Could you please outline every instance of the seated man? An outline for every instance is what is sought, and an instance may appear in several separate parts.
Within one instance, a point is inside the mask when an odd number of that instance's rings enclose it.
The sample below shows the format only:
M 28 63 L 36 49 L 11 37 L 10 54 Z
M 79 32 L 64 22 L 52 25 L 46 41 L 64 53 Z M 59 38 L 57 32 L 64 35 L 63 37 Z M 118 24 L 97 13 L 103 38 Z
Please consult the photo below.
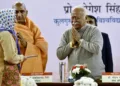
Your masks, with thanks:
M 62 37 L 61 40 L 59 47 L 57 49 L 57 57 L 61 60 L 66 59 L 64 58 L 68 57 L 68 64 L 69 72 L 73 66 L 77 64 L 87 64 L 88 68 L 91 70 L 91 77 L 93 77 L 95 79 L 99 79 L 101 76 L 103 71 L 104 73 L 105 71 L 105 67 L 102 60 L 102 54 L 101 54 L 103 43 L 103 39 L 101 33 L 97 27 L 92 25 L 87 24 L 86 21 L 86 12 L 84 8 L 82 7 L 75 7 L 72 11 L 71 15 L 71 19 L 72 27 L 64 32 Z
M 107 33 L 103 33 L 102 31 L 103 41 L 102 57 L 103 61 L 105 65 L 105 71 L 108 72 L 113 72 L 113 65 L 112 54 L 110 41 Z M 87 18 L 87 23 L 89 23 L 89 24 L 97 26 L 97 20 L 94 16 L 90 15 L 87 15 L 86 20 Z
M 15 29 L 17 32 L 17 33 L 19 40 L 21 52 L 23 54 L 26 56 L 27 55 L 38 55 L 38 57 L 29 58 L 22 64 L 21 73 L 31 73 L 40 72 L 44 72 L 46 67 L 47 62 L 48 50 L 48 44 L 45 40 L 43 36 L 41 34 L 40 30 L 27 16 L 28 11 L 27 10 L 24 4 L 20 2 L 17 2 L 11 7 L 16 10 L 16 22 Z

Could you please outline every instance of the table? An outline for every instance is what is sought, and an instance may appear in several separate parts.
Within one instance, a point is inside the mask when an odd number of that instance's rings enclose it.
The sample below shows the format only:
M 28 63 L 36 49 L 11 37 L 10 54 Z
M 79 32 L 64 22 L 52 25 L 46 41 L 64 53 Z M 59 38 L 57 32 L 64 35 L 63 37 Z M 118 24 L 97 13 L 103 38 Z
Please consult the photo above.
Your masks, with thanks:
M 37 83 L 38 86 L 73 86 L 73 83 L 56 83 L 52 82 L 54 83 Z M 98 86 L 120 86 L 120 83 L 99 83 Z

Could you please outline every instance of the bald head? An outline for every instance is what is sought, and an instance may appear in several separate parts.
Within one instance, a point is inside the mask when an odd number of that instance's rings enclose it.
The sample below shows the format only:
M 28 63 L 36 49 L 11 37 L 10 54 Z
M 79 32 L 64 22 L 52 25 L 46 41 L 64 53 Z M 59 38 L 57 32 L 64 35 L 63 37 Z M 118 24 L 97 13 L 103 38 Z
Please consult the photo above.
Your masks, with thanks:
M 86 21 L 86 12 L 84 8 L 79 6 L 77 6 L 72 9 L 71 18 L 72 22 L 71 20 L 72 24 L 72 26 L 76 28 L 77 29 L 81 29 L 81 27 L 83 27 L 85 25 Z
M 17 7 L 24 7 L 22 8 L 26 9 L 26 7 L 24 3 L 22 2 L 18 2 L 20 1 L 16 2 L 12 5 L 13 10 L 14 9 Z
M 25 24 L 26 23 L 26 19 L 28 12 L 24 3 L 20 2 L 17 2 L 13 4 L 12 8 L 16 10 L 16 23 L 23 24 Z
M 73 6 L 72 13 L 79 13 L 79 14 L 84 16 L 85 18 L 86 16 L 86 12 L 85 8 L 84 8 L 80 6 L 75 6 L 74 8 Z

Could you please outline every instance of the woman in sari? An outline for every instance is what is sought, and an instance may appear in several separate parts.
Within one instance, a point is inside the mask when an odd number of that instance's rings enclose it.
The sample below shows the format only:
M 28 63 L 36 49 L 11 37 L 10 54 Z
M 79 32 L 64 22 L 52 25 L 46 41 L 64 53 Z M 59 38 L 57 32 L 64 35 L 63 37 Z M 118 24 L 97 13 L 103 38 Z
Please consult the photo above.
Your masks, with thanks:
M 17 64 L 21 63 L 24 59 L 25 60 L 26 57 L 22 55 L 20 55 L 18 43 L 16 34 L 14 30 L 15 14 L 15 10 L 11 9 L 6 9 L 4 10 L 0 10 L 0 86 L 20 86 L 20 77 L 18 68 Z

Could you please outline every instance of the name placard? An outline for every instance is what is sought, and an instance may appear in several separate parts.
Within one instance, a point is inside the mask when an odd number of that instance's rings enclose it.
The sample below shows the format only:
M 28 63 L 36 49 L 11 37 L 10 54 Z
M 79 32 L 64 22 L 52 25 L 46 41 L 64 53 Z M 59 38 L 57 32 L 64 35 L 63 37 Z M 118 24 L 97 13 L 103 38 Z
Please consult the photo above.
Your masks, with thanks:
M 120 72 L 116 72 L 112 73 L 108 72 L 106 73 L 102 73 L 102 82 L 105 83 L 120 83 Z
M 47 72 L 43 73 L 24 73 L 21 75 L 27 76 L 34 79 L 36 83 L 45 82 L 53 82 L 53 79 L 52 72 Z

